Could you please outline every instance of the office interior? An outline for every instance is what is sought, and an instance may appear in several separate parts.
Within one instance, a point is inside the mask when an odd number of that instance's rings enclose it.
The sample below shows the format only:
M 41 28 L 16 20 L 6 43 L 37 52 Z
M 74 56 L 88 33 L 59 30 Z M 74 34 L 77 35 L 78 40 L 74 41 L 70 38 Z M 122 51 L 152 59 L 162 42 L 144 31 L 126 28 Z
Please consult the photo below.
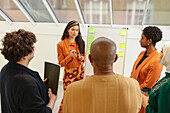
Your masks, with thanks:
M 11 32 L 20 29 L 24 29 L 33 32 L 36 36 L 38 41 L 35 45 L 35 55 L 32 61 L 30 63 L 28 67 L 39 72 L 42 78 L 44 77 L 44 63 L 45 61 L 53 63 L 58 65 L 57 54 L 57 43 L 61 41 L 61 37 L 65 27 L 69 21 L 74 20 L 78 21 L 80 24 L 80 29 L 83 38 L 86 44 L 86 52 L 88 48 L 89 30 L 89 26 L 98 27 L 106 27 L 111 29 L 122 28 L 128 28 L 126 35 L 126 39 L 124 52 L 124 56 L 123 69 L 121 75 L 129 77 L 134 63 L 140 52 L 145 49 L 140 47 L 139 41 L 141 37 L 142 29 L 147 26 L 156 26 L 160 28 L 163 33 L 163 40 L 157 43 L 156 48 L 160 51 L 163 45 L 168 41 L 170 41 L 170 0 L 0 0 L 0 40 L 2 39 L 7 32 Z M 63 68 L 61 66 L 60 75 L 59 85 L 58 92 L 58 98 L 54 109 L 54 113 L 58 113 L 57 112 L 63 93 L 62 86 Z M 0 53 L 0 70 L 7 62 Z M 165 68 L 162 72 L 161 78 L 164 76 Z M 2 47 L 2 43 L 0 42 L 0 48 Z M 88 68 L 93 68 L 88 65 Z M 107 34 L 103 34 L 104 37 Z M 89 55 L 86 53 L 86 57 Z

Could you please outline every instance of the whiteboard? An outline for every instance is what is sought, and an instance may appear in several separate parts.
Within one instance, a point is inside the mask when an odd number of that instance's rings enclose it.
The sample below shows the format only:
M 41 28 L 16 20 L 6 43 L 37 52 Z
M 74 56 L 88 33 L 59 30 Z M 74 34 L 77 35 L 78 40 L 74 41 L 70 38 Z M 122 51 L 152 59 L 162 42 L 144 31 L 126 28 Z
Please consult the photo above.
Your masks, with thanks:
M 98 38 L 99 37 L 106 37 L 112 40 L 116 43 L 117 49 L 118 59 L 113 65 L 113 70 L 115 73 L 123 75 L 124 71 L 124 67 L 126 46 L 126 41 L 128 33 L 128 28 L 114 27 L 104 27 L 96 26 L 98 27 L 94 26 L 88 26 L 87 40 L 86 43 L 86 52 L 85 69 L 85 77 L 89 75 L 93 75 L 93 67 L 92 67 L 90 62 L 88 58 L 88 57 L 90 50 L 90 44 L 94 41 L 92 40 L 94 37 L 94 40 Z

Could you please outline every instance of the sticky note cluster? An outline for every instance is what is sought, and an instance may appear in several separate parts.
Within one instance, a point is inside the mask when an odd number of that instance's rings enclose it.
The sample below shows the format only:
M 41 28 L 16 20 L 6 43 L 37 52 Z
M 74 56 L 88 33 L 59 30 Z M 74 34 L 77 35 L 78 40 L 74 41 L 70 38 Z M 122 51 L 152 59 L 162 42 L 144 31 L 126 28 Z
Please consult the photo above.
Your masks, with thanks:
M 124 57 L 124 51 L 126 47 L 126 43 L 123 42 L 119 44 L 119 49 L 118 56 L 120 57 Z
M 87 54 L 90 54 L 90 50 L 91 44 L 94 40 L 94 36 L 89 36 L 89 41 L 88 45 Z M 95 28 L 89 28 L 89 32 L 90 34 L 94 34 L 95 32 Z

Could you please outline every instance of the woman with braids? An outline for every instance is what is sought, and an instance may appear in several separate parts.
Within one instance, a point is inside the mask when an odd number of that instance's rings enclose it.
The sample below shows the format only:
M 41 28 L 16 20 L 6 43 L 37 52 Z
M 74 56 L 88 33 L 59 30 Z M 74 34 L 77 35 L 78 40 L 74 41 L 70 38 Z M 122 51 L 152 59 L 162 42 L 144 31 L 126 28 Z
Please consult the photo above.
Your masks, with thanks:
M 83 40 L 81 35 L 79 23 L 76 21 L 70 21 L 67 25 L 65 29 L 62 37 L 60 42 L 57 45 L 58 61 L 62 68 L 63 67 L 64 67 L 63 84 L 64 93 L 65 95 L 66 88 L 70 83 L 83 79 L 84 75 L 84 69 L 83 65 L 85 58 L 85 43 Z M 63 99 L 60 106 L 58 113 L 62 113 L 62 109 Z
M 161 30 L 157 27 L 153 26 L 150 26 L 143 29 L 143 32 L 141 36 L 140 43 L 141 47 L 145 48 L 146 50 L 141 52 L 138 57 L 133 66 L 133 68 L 131 74 L 131 78 L 132 78 L 136 79 L 139 83 L 141 89 L 146 87 L 152 89 L 152 88 L 156 83 L 159 80 L 163 66 L 159 63 L 159 54 L 156 48 L 155 47 L 156 43 L 160 41 L 162 38 L 162 34 Z M 145 113 L 145 111 L 143 107 L 142 107 L 139 113 Z
M 48 90 L 39 75 L 38 72 L 32 70 L 28 68 L 28 65 L 30 61 L 34 56 L 34 43 L 36 42 L 36 38 L 34 34 L 30 32 L 20 29 L 20 30 L 10 33 L 6 33 L 6 34 L 2 41 L 3 49 L 2 47 L 1 52 L 4 56 L 9 62 L 3 67 L 0 74 L 1 74 L 1 79 L 0 84 L 1 88 L 1 99 L 2 113 L 52 113 L 52 110 L 54 106 L 56 100 L 56 96 L 52 93 L 51 89 Z

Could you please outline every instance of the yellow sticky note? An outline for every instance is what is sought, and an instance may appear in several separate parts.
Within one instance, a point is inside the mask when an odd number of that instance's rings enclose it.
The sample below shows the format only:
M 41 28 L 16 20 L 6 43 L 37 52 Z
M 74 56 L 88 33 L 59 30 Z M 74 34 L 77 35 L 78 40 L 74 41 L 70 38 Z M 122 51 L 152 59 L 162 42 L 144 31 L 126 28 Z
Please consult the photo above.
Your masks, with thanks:
M 126 36 L 126 30 L 121 30 L 120 35 L 122 36 Z
M 88 45 L 89 49 L 91 47 L 91 43 L 89 43 Z
M 127 44 L 123 43 L 120 43 L 120 48 L 125 48 L 125 45 Z
M 90 48 L 88 48 L 87 53 L 88 54 L 90 54 Z
M 95 34 L 95 28 L 90 28 L 89 31 L 89 33 L 93 34 L 94 32 Z
M 118 54 L 119 57 L 124 57 L 124 51 L 119 51 Z
M 90 42 L 93 42 L 94 41 L 94 37 L 92 36 L 90 36 L 89 39 Z

